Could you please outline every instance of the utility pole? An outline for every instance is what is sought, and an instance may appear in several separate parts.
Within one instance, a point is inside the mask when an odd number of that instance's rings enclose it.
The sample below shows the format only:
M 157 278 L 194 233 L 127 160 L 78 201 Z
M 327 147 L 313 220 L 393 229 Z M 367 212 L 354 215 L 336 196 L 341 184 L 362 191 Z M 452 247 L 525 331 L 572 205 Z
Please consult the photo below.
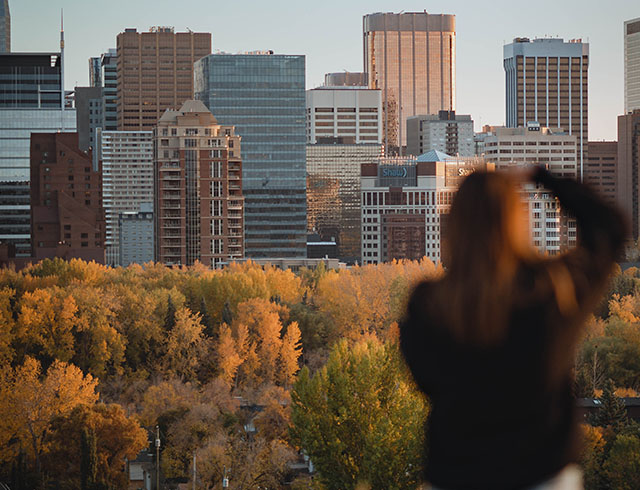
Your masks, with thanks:
M 160 467 L 159 458 L 160 442 L 160 438 L 159 427 L 160 426 L 156 425 L 156 437 L 155 441 L 156 451 L 156 490 L 160 489 L 159 485 Z
M 193 482 L 192 486 L 193 490 L 197 489 L 196 488 L 196 452 L 194 449 L 193 456 Z
M 223 468 L 223 474 L 222 487 L 224 488 L 228 488 L 229 486 L 229 481 L 227 477 L 227 473 L 226 464 Z

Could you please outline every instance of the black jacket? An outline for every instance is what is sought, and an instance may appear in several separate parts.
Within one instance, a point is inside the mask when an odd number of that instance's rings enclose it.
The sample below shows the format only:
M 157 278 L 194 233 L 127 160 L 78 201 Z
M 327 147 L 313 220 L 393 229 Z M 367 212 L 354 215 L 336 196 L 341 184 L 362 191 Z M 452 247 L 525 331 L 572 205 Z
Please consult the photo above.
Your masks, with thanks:
M 424 282 L 415 289 L 410 300 L 406 318 L 400 328 L 401 349 L 418 386 L 430 398 L 431 406 L 427 430 L 425 454 L 425 478 L 434 485 L 448 490 L 465 489 L 513 489 L 522 488 L 545 480 L 579 457 L 579 433 L 571 390 L 573 357 L 582 324 L 602 293 L 614 262 L 621 250 L 625 233 L 624 221 L 618 210 L 602 202 L 591 189 L 572 180 L 555 178 L 541 169 L 536 176 L 537 181 L 556 194 L 563 208 L 576 218 L 579 237 L 579 246 L 566 255 L 532 264 L 523 264 L 518 273 L 516 283 L 527 300 L 518 305 L 505 305 L 509 310 L 509 329 L 506 339 L 498 345 L 485 347 L 460 343 L 451 334 L 446 325 L 446 308 L 428 306 L 434 290 L 440 286 L 439 282 Z M 559 267 L 572 278 L 578 307 L 570 313 L 560 312 L 552 286 L 551 272 Z

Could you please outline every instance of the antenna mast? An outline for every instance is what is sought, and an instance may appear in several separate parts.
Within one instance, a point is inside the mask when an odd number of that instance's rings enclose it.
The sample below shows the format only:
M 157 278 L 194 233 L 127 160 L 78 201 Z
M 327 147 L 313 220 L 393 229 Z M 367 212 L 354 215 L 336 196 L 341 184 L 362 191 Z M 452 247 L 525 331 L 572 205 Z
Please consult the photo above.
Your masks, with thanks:
M 64 38 L 63 15 L 63 9 L 61 9 L 61 18 L 60 41 L 60 59 L 61 81 L 61 130 L 63 133 L 65 129 L 64 122 L 65 98 L 64 72 Z

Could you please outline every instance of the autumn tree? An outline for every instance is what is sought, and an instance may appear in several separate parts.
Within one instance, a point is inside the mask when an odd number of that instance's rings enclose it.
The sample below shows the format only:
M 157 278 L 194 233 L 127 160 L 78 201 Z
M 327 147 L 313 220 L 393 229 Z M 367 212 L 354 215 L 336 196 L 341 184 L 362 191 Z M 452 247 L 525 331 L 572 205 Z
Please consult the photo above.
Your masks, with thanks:
M 426 402 L 413 385 L 400 359 L 397 346 L 370 339 L 351 346 L 344 340 L 334 347 L 325 366 L 311 377 L 307 369 L 303 368 L 292 391 L 292 425 L 291 434 L 294 442 L 309 455 L 317 469 L 322 482 L 329 490 L 336 489 L 353 488 L 359 483 L 367 483 L 373 488 L 407 488 L 418 484 L 421 473 L 424 427 L 427 411 Z
M 166 352 L 163 363 L 166 373 L 188 379 L 194 379 L 199 365 L 200 357 L 203 352 L 204 344 L 203 326 L 200 321 L 200 315 L 192 313 L 188 308 L 181 307 L 176 311 L 174 324 L 168 334 L 166 348 Z
M 296 322 L 293 322 L 288 325 L 281 344 L 279 361 L 278 379 L 283 386 L 290 386 L 295 379 L 295 376 L 299 369 L 299 364 L 298 360 L 302 352 L 300 331 Z
M 131 460 L 148 444 L 147 432 L 133 418 L 127 417 L 122 407 L 116 404 L 77 405 L 71 412 L 57 417 L 52 421 L 48 438 L 48 448 L 45 467 L 56 488 L 72 490 L 81 487 L 83 478 L 94 485 L 101 481 L 106 488 L 126 488 L 127 476 L 122 470 L 125 458 Z M 87 462 L 83 464 L 83 446 L 95 445 L 95 476 Z M 84 466 L 88 467 L 83 471 Z
M 96 388 L 97 382 L 89 375 L 84 376 L 76 366 L 56 360 L 49 368 L 43 379 L 41 375 L 41 364 L 36 360 L 28 356 L 22 366 L 0 373 L 0 460 L 7 461 L 14 459 L 21 450 L 25 451 L 34 463 L 36 472 L 40 473 L 40 458 L 45 448 L 48 425 L 54 417 L 67 414 L 79 404 L 93 404 L 97 399 Z
M 233 336 L 231 329 L 225 322 L 220 327 L 219 335 L 215 345 L 215 352 L 217 368 L 220 376 L 228 386 L 232 386 L 236 378 L 238 367 L 242 364 L 243 360 L 238 352 L 236 340 Z
M 25 354 L 38 354 L 40 358 L 49 362 L 56 359 L 66 362 L 70 361 L 74 354 L 74 331 L 77 321 L 75 314 L 77 310 L 77 306 L 73 297 L 58 287 L 44 289 L 37 289 L 32 292 L 25 292 L 21 299 L 20 313 L 17 325 L 17 339 L 25 350 Z

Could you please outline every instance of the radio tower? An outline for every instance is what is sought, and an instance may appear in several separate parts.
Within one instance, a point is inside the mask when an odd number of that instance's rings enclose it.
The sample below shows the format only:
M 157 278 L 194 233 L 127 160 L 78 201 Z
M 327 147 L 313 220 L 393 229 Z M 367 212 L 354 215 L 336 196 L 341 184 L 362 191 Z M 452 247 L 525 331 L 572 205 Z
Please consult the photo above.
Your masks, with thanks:
M 63 15 L 63 9 L 61 9 L 61 19 L 60 42 L 60 58 L 61 80 L 61 132 L 64 132 L 65 129 L 64 124 L 65 96 L 64 73 L 64 38 Z

